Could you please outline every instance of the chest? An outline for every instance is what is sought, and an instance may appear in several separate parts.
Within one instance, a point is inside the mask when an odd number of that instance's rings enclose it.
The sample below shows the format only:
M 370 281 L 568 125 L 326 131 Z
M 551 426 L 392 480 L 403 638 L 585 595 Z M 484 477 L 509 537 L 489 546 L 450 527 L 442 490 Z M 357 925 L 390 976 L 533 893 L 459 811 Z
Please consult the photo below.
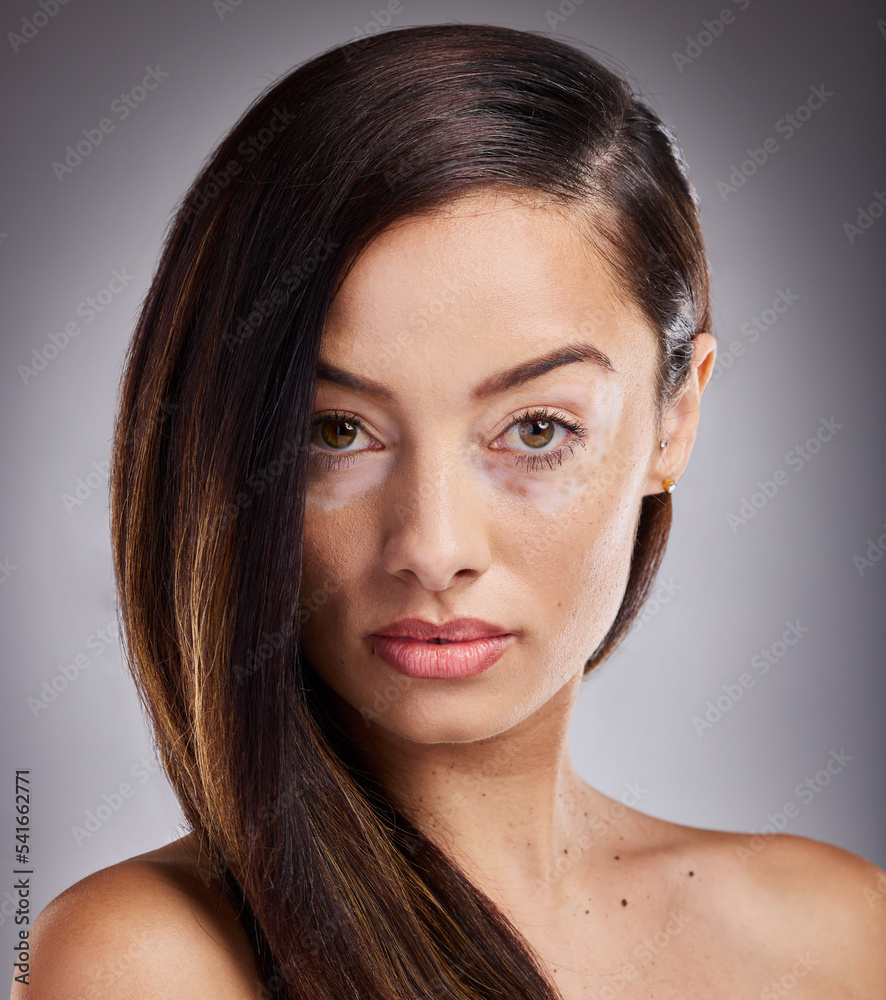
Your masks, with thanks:
M 733 1000 L 737 997 L 758 997 L 768 1000 L 790 996 L 790 1000 L 833 1000 L 840 987 L 824 972 L 815 954 L 798 947 L 787 949 L 761 937 L 757 942 L 742 929 L 736 934 L 704 920 L 704 915 L 676 907 L 651 919 L 628 920 L 624 914 L 612 914 L 592 927 L 581 923 L 576 913 L 569 921 L 542 923 L 536 918 L 524 922 L 511 918 L 535 950 L 565 1000 Z

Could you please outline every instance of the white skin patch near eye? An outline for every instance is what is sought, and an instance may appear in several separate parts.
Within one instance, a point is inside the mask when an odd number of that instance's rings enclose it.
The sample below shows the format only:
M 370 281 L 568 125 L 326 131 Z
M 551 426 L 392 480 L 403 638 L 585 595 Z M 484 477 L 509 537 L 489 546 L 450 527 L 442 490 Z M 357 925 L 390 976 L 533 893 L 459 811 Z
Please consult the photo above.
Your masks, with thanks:
M 516 466 L 499 451 L 487 451 L 478 456 L 478 464 L 497 487 L 512 496 L 535 506 L 541 513 L 554 514 L 589 491 L 593 492 L 598 486 L 597 480 L 604 457 L 613 446 L 618 426 L 618 417 L 621 407 L 621 396 L 617 386 L 601 382 L 591 393 L 586 393 L 585 418 L 580 420 L 581 434 L 556 434 L 563 438 L 563 445 L 516 453 L 521 457 L 535 456 L 530 472 L 523 465 Z M 519 442 L 518 430 L 514 427 L 505 437 L 513 436 Z
M 617 387 L 600 379 L 590 392 L 574 388 L 570 396 L 582 400 L 585 417 L 571 416 L 569 408 L 542 403 L 526 407 L 488 447 L 465 448 L 461 454 L 456 443 L 442 446 L 434 476 L 435 483 L 441 483 L 452 470 L 452 462 L 459 462 L 478 479 L 478 487 L 507 494 L 551 514 L 597 485 L 602 457 L 613 447 L 622 401 Z M 386 479 L 395 474 L 397 461 L 403 461 L 402 448 L 386 446 L 373 439 L 358 414 L 319 413 L 313 422 L 311 438 L 312 466 L 307 503 L 329 513 L 364 500 L 369 490 L 384 488 Z M 421 447 L 421 425 L 412 423 L 411 434 L 419 439 L 411 447 Z M 337 434 L 345 440 L 331 443 L 323 434 Z M 433 490 L 428 490 L 424 502 L 433 503 Z M 560 386 L 555 398 L 568 396 Z
M 410 219 L 375 238 L 350 270 L 326 316 L 313 406 L 302 576 L 303 592 L 328 594 L 303 624 L 302 649 L 317 673 L 357 712 L 368 711 L 379 725 L 404 738 L 430 743 L 479 739 L 500 732 L 534 712 L 574 677 L 609 628 L 624 593 L 642 496 L 650 490 L 650 459 L 659 460 L 653 389 L 658 355 L 657 335 L 586 243 L 574 220 L 555 207 L 492 198 L 467 199 L 452 212 Z M 371 635 L 383 625 L 409 615 L 440 621 L 468 615 L 497 623 L 521 637 L 487 671 L 464 680 L 415 682 L 387 697 L 396 673 L 375 653 Z

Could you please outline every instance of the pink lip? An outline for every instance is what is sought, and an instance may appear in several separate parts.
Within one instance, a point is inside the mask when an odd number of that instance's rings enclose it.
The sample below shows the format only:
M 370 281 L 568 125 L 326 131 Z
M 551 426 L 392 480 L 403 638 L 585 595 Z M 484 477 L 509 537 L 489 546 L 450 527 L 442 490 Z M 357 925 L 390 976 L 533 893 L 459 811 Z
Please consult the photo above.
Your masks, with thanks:
M 445 679 L 469 677 L 483 672 L 499 659 L 504 652 L 518 638 L 514 633 L 467 641 L 457 641 L 438 643 L 427 640 L 400 637 L 373 635 L 372 640 L 376 651 L 382 659 L 401 673 L 414 678 L 434 679 Z
M 401 673 L 411 677 L 430 679 L 462 678 L 475 675 L 489 668 L 517 638 L 516 634 L 507 632 L 504 627 L 475 618 L 462 618 L 438 625 L 420 618 L 405 618 L 392 623 L 370 637 L 376 651 L 382 659 Z
M 436 624 L 425 619 L 411 617 L 395 621 L 378 630 L 373 635 L 399 637 L 427 640 L 438 639 L 461 642 L 508 634 L 509 630 L 505 627 L 476 618 L 464 617 L 440 624 Z

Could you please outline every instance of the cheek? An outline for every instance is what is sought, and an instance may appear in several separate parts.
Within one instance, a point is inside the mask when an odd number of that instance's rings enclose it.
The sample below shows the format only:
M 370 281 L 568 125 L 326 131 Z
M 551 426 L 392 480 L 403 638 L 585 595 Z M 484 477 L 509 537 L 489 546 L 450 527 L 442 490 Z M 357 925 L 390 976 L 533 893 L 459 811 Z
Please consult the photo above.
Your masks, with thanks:
M 330 514 L 352 505 L 365 501 L 372 488 L 377 485 L 378 475 L 376 464 L 371 461 L 364 460 L 355 462 L 354 466 L 338 470 L 324 470 L 320 472 L 311 472 L 308 478 L 308 487 L 306 493 L 307 512 L 313 512 L 319 515 Z
M 593 403 L 585 417 L 585 436 L 565 442 L 559 462 L 552 456 L 548 462 L 540 454 L 528 469 L 517 463 L 530 457 L 532 453 L 522 453 L 514 459 L 505 459 L 500 452 L 494 455 L 484 454 L 478 457 L 477 466 L 483 478 L 503 497 L 527 505 L 542 515 L 555 515 L 559 519 L 568 518 L 576 505 L 605 490 L 608 484 L 617 488 L 622 485 L 614 482 L 610 455 L 623 453 L 623 449 L 630 446 L 623 418 L 624 413 L 634 414 L 620 393 L 614 386 L 601 386 L 595 390 Z M 622 463 L 622 473 L 631 467 Z
M 550 664 L 566 664 L 572 671 L 587 659 L 608 631 L 620 607 L 628 580 L 646 470 L 645 451 L 641 435 L 625 427 L 620 434 L 611 433 L 582 466 L 583 475 L 570 476 L 566 488 L 570 493 L 553 512 L 548 509 L 557 484 L 535 484 L 530 488 L 542 496 L 542 502 L 510 506 L 500 557 L 507 575 L 513 574 L 516 591 L 530 596 L 522 616 L 533 623 Z
M 306 506 L 299 608 L 302 644 L 308 656 L 321 650 L 341 649 L 344 630 L 347 624 L 344 609 L 354 606 L 355 590 L 361 589 L 356 581 L 358 569 L 371 556 L 361 548 L 367 544 L 368 534 L 360 516 L 358 505 L 348 511 L 329 511 L 308 502 Z
M 506 562 L 521 564 L 523 577 L 534 573 L 551 585 L 561 580 L 571 586 L 598 586 L 613 576 L 614 568 L 630 558 L 646 467 L 643 428 L 635 413 L 628 410 L 628 420 L 615 424 L 616 407 L 608 420 L 601 420 L 559 468 L 532 475 L 501 462 L 490 474 L 501 488 L 490 494 L 489 524 L 493 526 Z
M 523 518 L 511 522 L 503 568 L 516 593 L 525 595 L 526 602 L 521 609 L 521 618 L 535 630 L 540 652 L 553 668 L 573 671 L 586 660 L 606 634 L 621 604 L 628 578 L 639 507 L 639 500 L 612 490 L 585 489 L 581 496 L 559 512 L 557 517 L 542 518 L 525 513 Z

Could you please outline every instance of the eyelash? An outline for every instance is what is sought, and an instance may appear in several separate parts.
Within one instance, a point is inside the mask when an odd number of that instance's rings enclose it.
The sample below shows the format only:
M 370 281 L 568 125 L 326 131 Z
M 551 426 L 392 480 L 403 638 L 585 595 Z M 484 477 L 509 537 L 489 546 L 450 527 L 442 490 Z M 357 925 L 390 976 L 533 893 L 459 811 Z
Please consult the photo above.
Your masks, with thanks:
M 540 408 L 527 410 L 515 417 L 502 432 L 503 436 L 513 427 L 525 423 L 552 422 L 570 431 L 572 436 L 555 450 L 538 454 L 526 453 L 517 453 L 514 464 L 529 471 L 539 470 L 543 464 L 551 469 L 562 464 L 563 455 L 567 450 L 572 454 L 574 441 L 582 442 L 587 432 L 585 427 L 559 411 Z M 358 452 L 337 454 L 323 451 L 311 450 L 311 458 L 315 463 L 326 469 L 336 469 L 352 463 Z M 329 421 L 346 422 L 359 429 L 366 430 L 365 425 L 357 415 L 336 410 L 317 416 L 311 423 L 311 438 L 316 427 Z

